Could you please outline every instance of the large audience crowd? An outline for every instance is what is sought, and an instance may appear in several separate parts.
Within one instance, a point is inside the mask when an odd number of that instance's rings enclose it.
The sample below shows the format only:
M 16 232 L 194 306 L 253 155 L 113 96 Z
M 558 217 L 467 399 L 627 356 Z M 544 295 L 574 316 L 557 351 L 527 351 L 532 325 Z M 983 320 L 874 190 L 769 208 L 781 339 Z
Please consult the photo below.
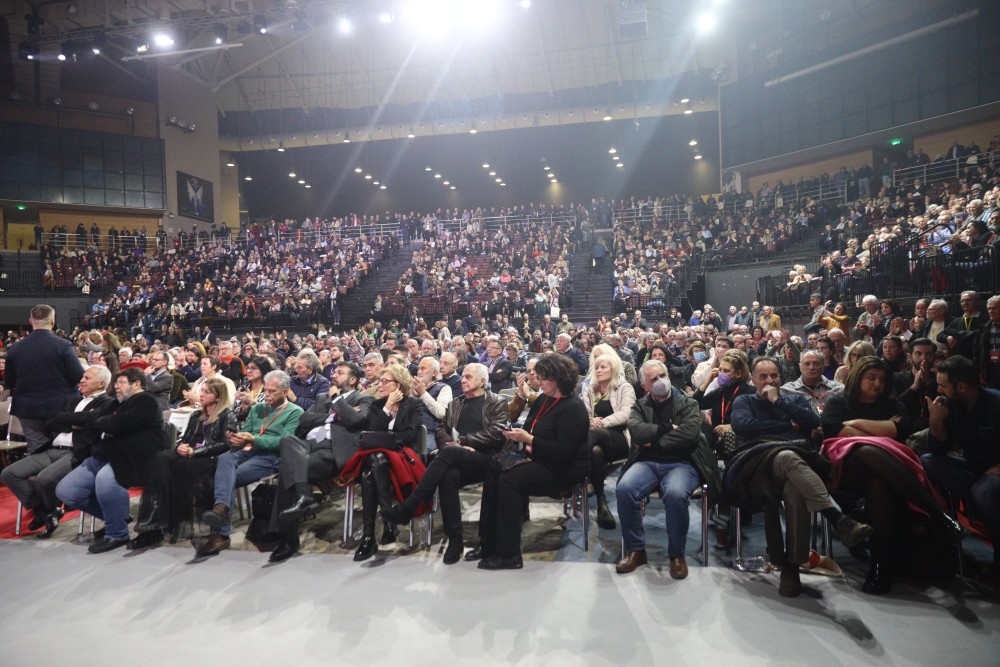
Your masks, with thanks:
M 234 489 L 277 474 L 270 503 L 262 503 L 247 533 L 280 563 L 300 550 L 299 525 L 318 510 L 312 483 L 327 495 L 335 483 L 361 485 L 363 525 L 354 560 L 365 560 L 398 538 L 398 526 L 431 511 L 437 491 L 448 542 L 445 563 L 476 559 L 483 570 L 521 568 L 520 531 L 530 496 L 563 494 L 587 479 L 595 491 L 600 529 L 622 531 L 623 554 L 615 569 L 625 575 L 647 563 L 642 503 L 656 491 L 665 505 L 670 575 L 684 579 L 689 497 L 701 487 L 713 503 L 764 514 L 769 561 L 781 570 L 781 595 L 800 595 L 799 568 L 808 568 L 810 515 L 820 513 L 854 554 L 871 562 L 863 591 L 889 593 L 895 576 L 947 577 L 960 567 L 955 546 L 966 530 L 949 513 L 945 497 L 961 502 L 972 527 L 995 541 L 1000 531 L 1000 295 L 983 302 L 977 289 L 962 291 L 957 318 L 942 299 L 918 299 L 910 310 L 874 294 L 864 295 L 858 318 L 833 301 L 846 290 L 796 268 L 787 288 L 803 291 L 813 312 L 801 335 L 794 335 L 770 304 L 733 304 L 718 313 L 709 303 L 687 316 L 654 300 L 633 311 L 577 324 L 565 313 L 569 257 L 592 240 L 587 234 L 611 221 L 615 312 L 633 290 L 654 296 L 693 252 L 708 252 L 729 242 L 788 243 L 806 227 L 826 226 L 824 239 L 877 267 L 896 240 L 923 230 L 931 245 L 962 252 L 991 243 L 996 235 L 998 182 L 994 163 L 988 161 L 957 181 L 887 185 L 833 223 L 812 199 L 780 208 L 661 221 L 651 201 L 652 216 L 615 215 L 616 202 L 577 209 L 571 218 L 533 217 L 530 210 L 487 232 L 474 211 L 456 232 L 435 215 L 406 217 L 401 239 L 421 238 L 396 292 L 412 308 L 424 297 L 494 304 L 430 323 L 413 316 L 386 322 L 376 301 L 371 319 L 358 329 L 338 327 L 333 286 L 362 278 L 401 243 L 396 235 L 347 237 L 324 222 L 303 224 L 284 236 L 275 225 L 245 232 L 246 243 L 179 245 L 159 254 L 44 248 L 50 263 L 71 252 L 119 285 L 107 304 L 99 300 L 89 322 L 71 332 L 54 332 L 55 313 L 45 305 L 31 310 L 31 334 L 8 333 L 1 371 L 27 439 L 28 456 L 5 469 L 2 478 L 33 516 L 31 527 L 45 537 L 57 530 L 64 509 L 82 509 L 105 520 L 91 552 L 150 548 L 191 520 L 192 501 L 209 532 L 192 540 L 199 557 L 229 548 Z M 325 303 L 324 326 L 305 335 L 267 328 L 230 338 L 212 330 L 211 310 L 256 307 L 257 301 Z M 466 552 L 458 489 L 484 483 L 477 545 Z M 129 486 L 145 488 L 133 529 L 129 527 Z M 605 478 L 618 465 L 616 518 L 604 490 Z M 994 559 L 978 576 L 996 586 L 1000 552 L 994 545 Z M 163 426 L 167 412 L 185 417 L 182 433 Z M 716 536 L 725 545 L 739 527 L 732 522 Z

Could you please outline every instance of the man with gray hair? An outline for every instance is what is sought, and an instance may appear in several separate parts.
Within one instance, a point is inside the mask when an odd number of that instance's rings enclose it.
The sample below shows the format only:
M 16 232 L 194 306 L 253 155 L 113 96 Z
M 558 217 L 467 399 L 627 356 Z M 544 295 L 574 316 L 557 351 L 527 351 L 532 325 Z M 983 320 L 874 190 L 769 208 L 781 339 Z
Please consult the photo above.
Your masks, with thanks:
M 781 395 L 786 396 L 797 394 L 803 396 L 808 402 L 811 409 L 817 416 L 821 416 L 827 402 L 836 394 L 844 391 L 844 385 L 837 381 L 829 379 L 823 374 L 826 363 L 825 355 L 821 351 L 814 349 L 806 349 L 801 352 L 800 356 L 799 367 L 801 374 L 798 379 L 784 384 L 780 389 Z M 809 435 L 814 440 L 820 439 L 819 429 L 813 429 Z
M 321 373 L 320 360 L 312 350 L 303 350 L 297 356 L 294 363 L 295 377 L 291 379 L 286 398 L 304 410 L 308 409 L 315 401 L 317 397 L 329 391 L 330 383 Z
M 444 530 L 449 539 L 444 556 L 444 564 L 455 564 L 462 556 L 464 545 L 463 541 L 459 490 L 466 485 L 482 482 L 493 467 L 504 446 L 503 432 L 509 422 L 508 404 L 503 397 L 488 391 L 489 371 L 483 364 L 471 363 L 462 370 L 462 394 L 452 401 L 438 427 L 436 436 L 440 447 L 415 490 L 400 504 L 383 511 L 384 519 L 394 523 L 405 523 L 416 514 L 421 504 L 433 500 L 434 489 L 438 489 Z
M 29 318 L 33 331 L 25 338 L 11 346 L 7 356 L 4 383 L 12 394 L 11 415 L 18 417 L 26 440 L 28 454 L 35 454 L 50 442 L 45 429 L 45 419 L 64 408 L 68 401 L 80 399 L 77 385 L 83 376 L 84 370 L 78 359 L 71 342 L 54 335 L 55 311 L 51 306 L 40 304 L 31 309 Z
M 304 409 L 289 401 L 291 378 L 282 370 L 268 372 L 264 379 L 265 402 L 253 404 L 241 432 L 228 434 L 228 438 L 233 450 L 219 456 L 214 479 L 214 508 L 203 515 L 203 521 L 212 528 L 211 534 L 196 546 L 196 554 L 201 557 L 215 554 L 230 547 L 230 508 L 234 490 L 277 472 L 279 464 L 279 447 L 282 436 L 294 436 Z
M 38 537 L 49 538 L 55 530 L 63 513 L 55 489 L 59 481 L 91 454 L 93 443 L 102 436 L 100 431 L 75 425 L 81 421 L 76 415 L 100 414 L 114 401 L 106 391 L 111 382 L 112 374 L 105 366 L 88 367 L 80 381 L 82 400 L 71 400 L 64 407 L 64 411 L 51 416 L 46 423 L 49 431 L 55 434 L 48 446 L 3 468 L 0 479 L 26 508 L 33 511 L 34 517 L 29 526 L 29 531 L 45 527 L 45 532 Z
M 435 450 L 436 444 L 434 433 L 452 400 L 451 386 L 439 380 L 440 364 L 438 360 L 432 356 L 423 356 L 418 363 L 417 373 L 414 378 L 412 388 L 412 395 L 421 401 L 423 407 L 422 421 L 427 429 L 427 452 Z
M 581 377 L 585 376 L 589 369 L 589 364 L 586 357 L 582 351 L 572 346 L 569 334 L 560 334 L 556 337 L 555 344 L 555 349 L 558 353 L 568 357 L 576 365 Z
M 977 334 L 974 358 L 978 363 L 985 386 L 992 389 L 1000 389 L 1000 295 L 994 295 L 987 300 L 987 307 L 988 321 L 981 326 Z
M 879 305 L 879 298 L 872 294 L 868 294 L 862 298 L 862 305 L 865 311 L 860 314 L 854 327 L 853 338 L 855 341 L 862 340 L 869 342 L 873 342 L 872 335 L 872 331 L 881 321 L 881 316 L 878 311 Z

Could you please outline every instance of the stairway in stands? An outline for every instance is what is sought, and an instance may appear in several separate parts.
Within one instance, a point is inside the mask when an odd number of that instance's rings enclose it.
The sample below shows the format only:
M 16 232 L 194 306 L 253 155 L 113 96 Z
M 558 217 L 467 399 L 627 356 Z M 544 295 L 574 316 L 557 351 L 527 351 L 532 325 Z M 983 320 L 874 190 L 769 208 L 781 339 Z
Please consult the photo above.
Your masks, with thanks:
M 389 293 L 394 291 L 396 283 L 404 272 L 412 263 L 413 251 L 417 248 L 414 242 L 402 246 L 395 255 L 380 265 L 372 275 L 340 301 L 341 317 L 341 325 L 337 329 L 358 328 L 370 319 L 370 311 L 376 295 Z
M 600 275 L 592 271 L 592 261 L 590 247 L 581 247 L 571 258 L 569 269 L 573 280 L 572 307 L 565 309 L 571 320 L 576 325 L 594 325 L 600 317 L 606 315 L 610 316 L 612 312 L 612 264 L 609 256 L 606 260 L 604 272 Z

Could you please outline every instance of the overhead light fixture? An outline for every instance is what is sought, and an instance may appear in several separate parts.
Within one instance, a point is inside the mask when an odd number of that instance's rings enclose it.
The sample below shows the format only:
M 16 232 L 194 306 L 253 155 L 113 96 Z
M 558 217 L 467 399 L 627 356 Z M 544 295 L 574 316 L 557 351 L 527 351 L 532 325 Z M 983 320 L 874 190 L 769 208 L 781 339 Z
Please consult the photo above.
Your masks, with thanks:
M 33 61 L 37 59 L 40 52 L 40 48 L 38 42 L 34 40 L 27 40 L 19 44 L 19 57 L 23 60 Z
M 309 185 L 308 183 L 303 186 L 307 189 L 310 189 L 312 187 L 310 183 Z
M 479 131 L 474 128 L 473 128 L 469 130 L 470 135 L 471 134 L 477 134 L 478 132 Z
M 62 104 L 62 100 L 60 97 L 57 97 L 53 98 L 52 102 L 54 106 L 61 106 Z
M 501 178 L 497 178 L 496 177 L 495 182 L 500 183 L 502 182 L 502 180 Z
M 604 121 L 608 121 L 612 120 L 612 117 L 610 109 L 607 109 L 603 118 Z
M 450 185 L 450 181 L 446 180 L 442 182 L 444 183 L 443 184 L 447 186 L 448 185 Z
M 389 24 L 393 22 L 393 15 L 388 12 L 382 12 L 379 16 L 379 20 L 381 24 L 385 25 Z
M 456 186 L 452 185 L 451 187 L 450 185 L 450 190 L 455 190 L 456 188 Z
M 546 165 L 542 168 L 546 171 L 552 170 L 550 169 L 552 168 L 548 165 Z
M 387 189 L 387 186 L 384 184 L 383 184 L 379 186 L 381 190 L 383 190 Z M 453 187 L 452 189 L 454 189 Z
M 353 29 L 352 23 L 348 18 L 344 17 L 344 18 L 339 19 L 337 26 L 340 33 L 346 35 L 351 33 Z
M 490 163 L 485 163 L 481 166 L 485 169 L 488 169 L 490 165 L 488 164 Z
M 268 29 L 267 23 L 264 18 L 256 15 L 253 19 L 253 31 L 262 34 L 266 34 Z
M 244 180 L 247 181 L 251 181 L 253 180 L 251 175 L 248 174 L 244 176 Z
M 370 174 L 365 174 L 364 178 L 367 180 L 370 180 L 374 177 Z
M 707 34 L 711 32 L 716 28 L 718 21 L 717 16 L 709 11 L 699 16 L 696 21 L 696 27 L 699 34 Z
M 360 167 L 356 167 L 354 170 L 355 173 L 362 173 L 363 169 Z
M 125 111 L 125 114 L 129 116 L 134 116 L 135 114 L 135 108 L 133 107 L 127 107 Z
M 277 149 L 278 152 L 285 152 L 285 150 L 286 150 L 282 141 L 279 141 L 279 145 Z
M 694 155 L 694 159 L 698 160 L 702 159 L 702 155 L 700 153 L 697 153 Z
M 107 39 L 102 35 L 98 35 L 94 40 L 90 47 L 92 54 L 99 55 L 106 50 L 107 46 Z
M 376 180 L 374 182 L 373 180 L 373 185 L 380 185 L 380 182 Z
M 608 153 L 613 155 L 617 153 L 617 149 L 613 147 L 611 147 L 608 152 Z
M 435 179 L 441 179 L 442 177 L 443 176 L 439 173 L 435 173 L 434 176 Z
M 622 162 L 617 162 L 616 165 L 616 167 L 621 168 L 624 166 Z
M 682 104 L 686 104 L 690 102 L 690 98 L 685 97 L 685 98 L 680 99 L 680 103 Z
M 222 45 L 227 41 L 228 37 L 228 28 L 223 24 L 218 24 L 213 30 L 214 40 L 214 44 L 218 45 Z
M 696 139 L 693 139 L 689 141 L 689 146 L 696 146 L 698 143 Z
M 489 174 L 489 176 L 496 176 L 496 172 L 494 171 L 490 171 Z
M 145 53 L 149 51 L 149 45 L 145 42 L 140 42 L 136 47 L 136 52 L 140 54 Z
M 236 165 L 234 160 L 231 157 L 227 159 L 226 166 L 229 167 L 235 167 Z
M 296 182 L 298 182 L 298 184 L 304 184 L 306 183 L 305 179 L 300 179 Z
M 558 180 L 556 179 L 554 179 L 550 182 L 553 183 L 558 183 Z
M 684 115 L 690 115 L 694 112 L 693 111 L 689 105 L 683 112 Z
M 297 175 L 295 171 L 290 171 L 288 175 L 290 179 L 291 178 L 296 178 Z
M 351 140 L 349 136 L 349 133 L 345 131 L 343 141 L 346 144 L 351 143 Z
M 614 161 L 616 161 L 620 160 L 620 156 L 616 156 L 618 155 L 612 157 L 613 162 Z
M 410 128 L 409 133 L 408 131 L 407 137 L 412 139 L 413 138 L 416 136 L 414 131 L 413 128 Z
M 161 32 L 153 33 L 153 43 L 160 48 L 168 48 L 175 45 L 175 41 L 169 33 Z
M 61 45 L 57 54 L 57 60 L 62 62 L 66 61 L 68 57 L 67 52 L 68 54 L 68 50 L 65 45 Z
M 500 185 L 502 187 L 506 187 L 507 184 L 505 182 L 501 182 Z
M 531 0 L 520 0 L 520 7 L 524 9 L 528 9 L 532 6 Z

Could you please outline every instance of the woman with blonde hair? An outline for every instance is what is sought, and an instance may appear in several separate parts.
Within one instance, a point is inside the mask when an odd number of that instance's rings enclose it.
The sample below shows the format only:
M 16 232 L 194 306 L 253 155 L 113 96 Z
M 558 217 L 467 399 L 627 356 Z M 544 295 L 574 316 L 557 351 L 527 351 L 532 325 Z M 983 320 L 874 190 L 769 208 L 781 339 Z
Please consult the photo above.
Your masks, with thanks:
M 624 460 L 628 454 L 630 441 L 627 428 L 629 416 L 636 399 L 634 388 L 625 378 L 622 362 L 610 344 L 601 343 L 594 347 L 591 354 L 587 385 L 582 396 L 589 418 L 588 438 L 591 449 L 591 467 L 590 478 L 597 500 L 597 518 L 600 528 L 613 529 L 617 526 L 613 514 L 609 509 L 604 491 L 607 464 Z
M 844 355 L 844 361 L 843 365 L 837 368 L 834 377 L 835 381 L 845 384 L 852 367 L 861 359 L 869 356 L 873 357 L 877 355 L 875 348 L 870 342 L 864 341 L 857 341 L 848 347 Z
M 138 535 L 129 545 L 130 550 L 150 546 L 162 540 L 165 529 L 176 531 L 183 518 L 191 516 L 192 499 L 196 500 L 207 491 L 209 504 L 218 456 L 231 450 L 226 433 L 237 431 L 239 426 L 227 385 L 220 378 L 210 378 L 201 384 L 198 396 L 198 409 L 191 415 L 187 426 L 176 447 L 157 454 L 149 468 L 136 527 Z

